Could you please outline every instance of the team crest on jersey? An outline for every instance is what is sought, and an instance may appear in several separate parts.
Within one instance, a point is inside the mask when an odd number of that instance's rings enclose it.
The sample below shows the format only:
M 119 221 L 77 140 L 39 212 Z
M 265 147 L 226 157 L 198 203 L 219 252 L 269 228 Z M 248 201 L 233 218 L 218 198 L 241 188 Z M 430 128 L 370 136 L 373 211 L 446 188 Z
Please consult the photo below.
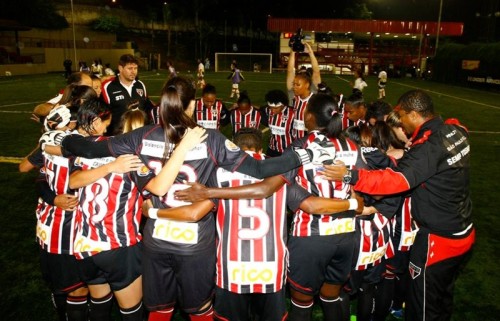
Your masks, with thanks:
M 256 121 L 250 121 L 250 127 L 251 127 L 255 128 L 256 126 Z
M 416 279 L 421 273 L 421 268 L 415 265 L 414 263 L 410 262 L 409 265 L 409 271 L 412 278 L 412 279 Z
M 144 96 L 144 90 L 142 89 L 136 89 L 137 94 L 142 97 Z
M 143 165 L 137 172 L 137 175 L 142 177 L 147 176 L 150 172 L 149 168 L 147 166 Z
M 226 149 L 227 149 L 232 152 L 235 152 L 241 149 L 235 144 L 231 141 L 226 139 L 225 144 Z
M 77 157 L 74 162 L 74 165 L 79 167 L 83 167 L 83 161 L 81 157 Z

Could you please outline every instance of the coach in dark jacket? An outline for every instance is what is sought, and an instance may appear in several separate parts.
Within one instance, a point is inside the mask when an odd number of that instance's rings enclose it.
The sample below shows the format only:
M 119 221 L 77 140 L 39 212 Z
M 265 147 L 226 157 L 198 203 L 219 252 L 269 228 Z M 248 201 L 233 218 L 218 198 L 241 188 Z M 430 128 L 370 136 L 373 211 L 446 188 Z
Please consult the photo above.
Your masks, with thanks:
M 472 208 L 469 186 L 470 150 L 467 130 L 454 119 L 444 121 L 435 115 L 431 98 L 422 90 L 414 90 L 406 93 L 400 98 L 397 108 L 403 127 L 408 134 L 412 134 L 412 146 L 394 169 L 371 171 L 362 169 L 350 171 L 340 164 L 325 167 L 326 175 L 331 179 L 348 181 L 353 185 L 355 190 L 375 195 L 387 195 L 411 190 L 411 208 L 413 217 L 420 227 L 410 254 L 410 267 L 411 282 L 406 309 L 406 320 L 450 320 L 453 301 L 453 287 L 458 274 L 470 256 L 475 235 L 471 217 Z
M 103 84 L 102 96 L 105 102 L 110 106 L 112 113 L 112 118 L 111 123 L 107 130 L 106 135 L 114 135 L 120 131 L 119 125 L 121 120 L 121 117 L 128 108 L 139 108 L 146 112 L 147 115 L 151 115 L 151 110 L 154 106 L 147 97 L 146 87 L 142 81 L 136 79 L 138 74 L 138 60 L 132 54 L 125 54 L 120 57 L 118 68 L 119 72 L 118 76 L 111 79 Z

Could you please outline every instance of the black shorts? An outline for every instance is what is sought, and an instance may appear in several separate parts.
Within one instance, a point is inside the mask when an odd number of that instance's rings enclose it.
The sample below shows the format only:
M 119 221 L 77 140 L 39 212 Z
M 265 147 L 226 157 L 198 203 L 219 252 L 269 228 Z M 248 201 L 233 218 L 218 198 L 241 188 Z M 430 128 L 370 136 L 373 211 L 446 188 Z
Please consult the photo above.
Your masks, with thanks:
M 288 276 L 289 286 L 296 290 L 307 295 L 317 295 L 323 283 L 341 285 L 346 281 L 351 270 L 353 253 L 354 254 L 355 232 L 341 234 L 325 236 L 295 237 L 290 237 L 288 243 L 288 248 L 290 257 L 289 261 Z
M 222 321 L 230 320 L 249 321 L 255 319 L 261 321 L 278 321 L 285 320 L 287 313 L 285 294 L 285 287 L 279 291 L 274 293 L 258 293 L 242 294 L 231 292 L 222 288 L 216 287 L 215 291 L 214 312 L 214 319 Z
M 403 251 L 395 250 L 395 255 L 389 259 L 386 260 L 387 270 L 397 275 L 401 275 L 407 273 L 408 273 L 410 251 Z
M 79 260 L 78 265 L 79 271 L 82 278 L 87 284 L 92 285 L 103 284 L 108 283 L 113 291 L 118 291 L 125 288 L 138 278 L 142 273 L 141 261 L 142 259 L 142 250 L 143 246 L 141 242 L 131 246 L 105 251 L 85 259 Z
M 64 254 L 52 254 L 40 248 L 40 262 L 42 277 L 48 284 L 52 292 L 57 294 L 64 293 L 69 293 L 85 285 L 78 272 L 77 266 L 78 262 L 74 255 Z
M 383 279 L 386 268 L 386 266 L 383 261 L 382 263 L 374 266 L 371 266 L 365 270 L 358 270 L 352 271 L 348 281 L 344 287 L 344 291 L 351 295 L 355 295 L 364 284 L 376 284 L 380 283 Z
M 194 313 L 198 311 L 208 302 L 212 299 L 215 283 L 215 269 L 216 255 L 215 246 L 206 251 L 192 255 L 183 255 L 168 253 L 152 253 L 145 250 L 143 260 L 143 300 L 146 307 L 149 311 L 156 311 L 166 309 L 172 307 L 177 303 L 181 309 L 188 313 Z

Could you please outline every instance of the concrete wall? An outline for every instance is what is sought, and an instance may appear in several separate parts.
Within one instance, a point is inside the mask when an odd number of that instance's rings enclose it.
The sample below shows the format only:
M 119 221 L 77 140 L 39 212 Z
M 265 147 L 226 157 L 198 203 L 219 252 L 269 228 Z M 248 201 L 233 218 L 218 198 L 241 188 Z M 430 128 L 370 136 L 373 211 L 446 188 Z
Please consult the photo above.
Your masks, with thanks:
M 0 65 L 0 76 L 4 76 L 6 71 L 10 71 L 12 75 L 17 75 L 36 74 L 52 72 L 64 72 L 63 62 L 67 57 L 74 61 L 74 53 L 72 49 L 58 48 L 44 48 L 40 49 L 45 57 L 45 63 L 12 64 Z M 134 54 L 134 49 L 77 49 L 77 59 L 84 61 L 90 66 L 93 60 L 97 58 L 100 58 L 104 64 L 109 62 L 113 70 L 117 68 L 119 57 L 124 54 Z M 78 63 L 73 62 L 73 69 L 78 68 Z

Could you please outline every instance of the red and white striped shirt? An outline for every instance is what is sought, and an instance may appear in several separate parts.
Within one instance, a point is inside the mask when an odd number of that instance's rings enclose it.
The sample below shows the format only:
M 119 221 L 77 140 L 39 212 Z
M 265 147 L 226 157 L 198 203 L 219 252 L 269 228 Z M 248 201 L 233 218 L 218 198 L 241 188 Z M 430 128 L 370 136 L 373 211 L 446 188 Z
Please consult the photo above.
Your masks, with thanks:
M 394 256 L 394 248 L 391 239 L 391 224 L 388 223 L 391 221 L 379 213 L 375 213 L 372 219 L 365 219 L 358 217 L 356 219 L 356 232 L 359 237 L 359 245 L 356 251 L 357 255 L 356 263 L 354 269 L 357 270 L 365 270 L 372 266 L 380 264 L 384 258 L 388 259 Z
M 293 140 L 292 133 L 293 128 L 293 124 L 295 117 L 295 111 L 290 107 L 286 106 L 280 113 L 273 113 L 271 108 L 267 107 L 265 110 L 265 120 L 263 121 L 266 126 L 268 126 L 271 133 L 269 144 L 269 149 L 270 149 L 280 154 L 291 144 Z
M 73 254 L 73 243 L 75 235 L 75 211 L 66 211 L 60 208 L 45 202 L 40 198 L 36 211 L 37 220 L 36 235 L 37 240 L 41 247 L 49 253 L 58 254 Z M 69 166 L 70 160 L 64 157 L 51 155 L 44 153 L 44 160 L 45 164 L 41 171 L 45 173 L 49 185 L 56 195 L 67 194 L 76 194 L 69 187 Z
M 221 126 L 223 126 L 228 123 L 229 119 L 227 119 L 228 115 L 227 109 L 223 105 L 222 101 L 216 100 L 213 106 L 209 108 L 205 106 L 202 99 L 197 99 L 195 103 L 195 108 L 194 115 L 196 123 L 201 126 L 208 129 L 215 129 L 219 130 Z
M 331 235 L 352 232 L 355 230 L 354 219 L 354 211 L 349 211 L 334 216 L 330 215 L 313 215 L 313 213 L 307 213 L 299 208 L 295 211 L 292 227 L 292 235 L 302 237 L 324 235 Z M 322 170 L 323 168 L 310 163 L 299 168 L 296 180 L 299 185 L 315 196 L 338 199 L 349 199 L 351 192 L 351 185 L 336 181 L 328 181 L 318 174 L 318 170 Z M 350 168 L 358 167 L 362 161 L 357 145 L 352 141 L 348 139 L 343 140 L 328 138 L 334 145 L 336 152 L 336 159 L 341 160 Z M 320 134 L 316 131 L 312 131 L 307 137 L 294 141 L 293 145 L 305 148 L 315 140 L 327 139 L 324 135 Z
M 235 293 L 271 293 L 279 291 L 285 284 L 288 255 L 286 244 L 286 184 L 282 188 L 266 199 L 260 199 L 220 200 L 217 215 L 216 224 L 218 236 L 217 253 L 217 266 L 216 282 L 217 286 Z M 247 175 L 236 172 L 232 172 L 219 168 L 217 172 L 217 179 L 219 187 L 236 187 L 261 181 Z M 250 153 L 255 159 L 264 159 L 262 154 Z M 289 182 L 294 177 L 285 177 Z
M 258 109 L 257 109 L 252 106 L 249 112 L 243 115 L 239 109 L 235 109 L 231 111 L 231 117 L 232 133 L 233 137 L 241 128 L 246 127 L 254 128 L 259 129 L 261 121 L 261 115 Z
M 293 100 L 293 107 L 295 112 L 295 116 L 293 126 L 293 130 L 292 134 L 294 139 L 298 139 L 304 137 L 306 134 L 307 130 L 305 126 L 304 120 L 304 116 L 307 105 L 309 100 L 313 93 L 311 92 L 309 96 L 303 99 L 296 95 Z
M 142 212 L 142 198 L 137 187 L 128 174 L 121 174 L 111 173 L 93 183 L 79 189 L 79 205 L 77 211 L 76 235 L 74 249 L 77 258 L 82 259 L 104 251 L 135 245 L 142 239 L 139 228 Z M 72 171 L 79 170 L 92 170 L 115 160 L 114 156 L 96 159 L 88 159 L 79 157 L 74 160 Z

